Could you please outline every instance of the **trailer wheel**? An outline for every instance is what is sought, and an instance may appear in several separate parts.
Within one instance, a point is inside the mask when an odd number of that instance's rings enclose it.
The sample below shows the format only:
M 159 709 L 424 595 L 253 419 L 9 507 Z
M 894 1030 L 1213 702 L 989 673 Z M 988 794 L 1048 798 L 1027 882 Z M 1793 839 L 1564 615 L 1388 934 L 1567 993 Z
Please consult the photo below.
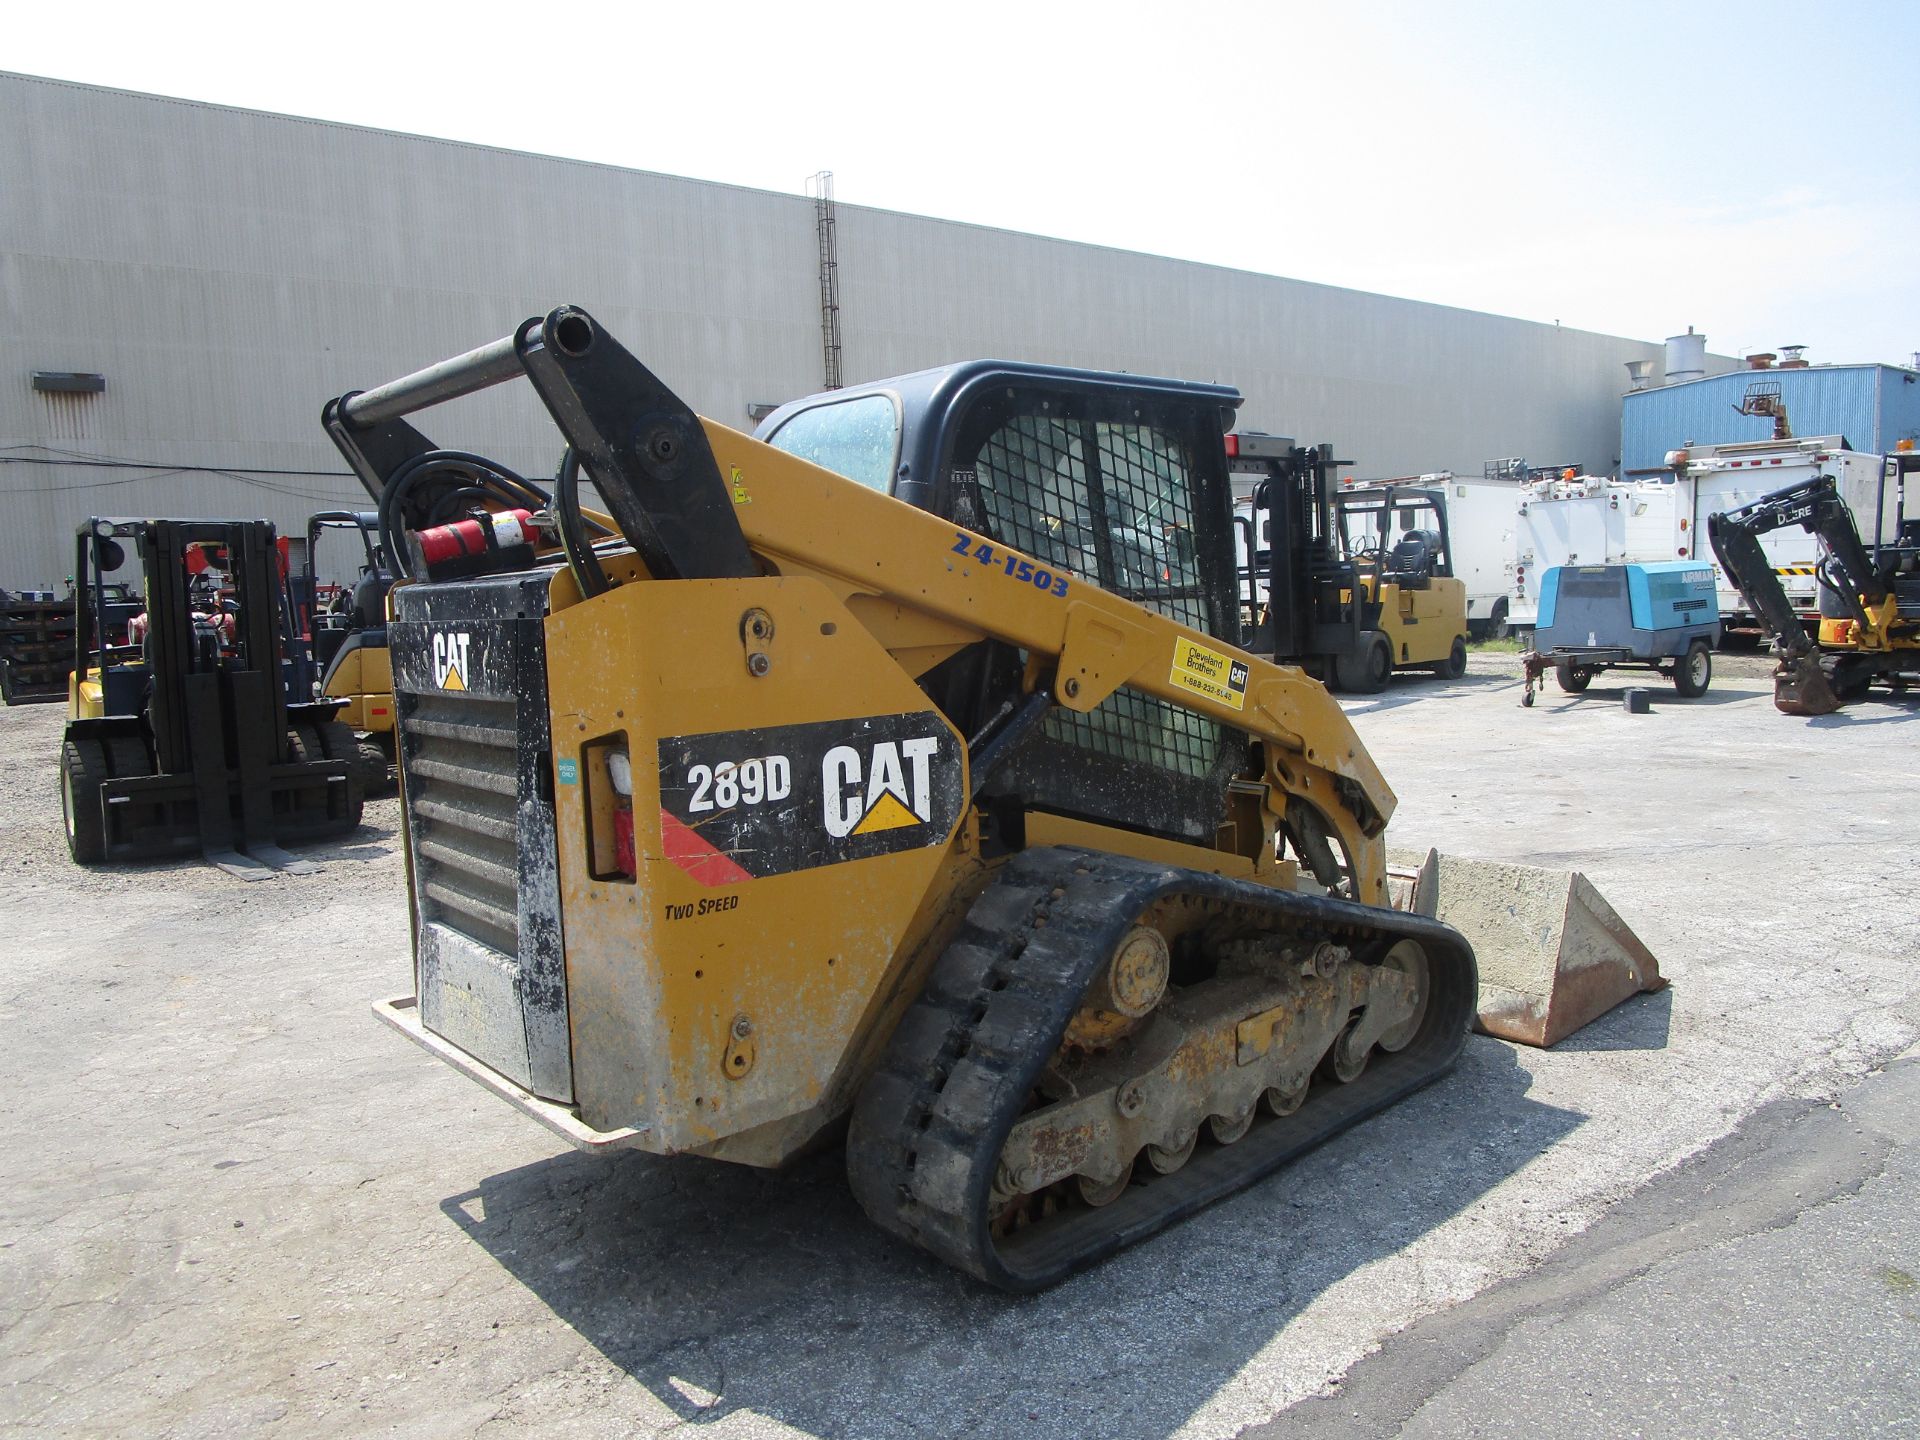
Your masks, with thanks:
M 1495 641 L 1502 641 L 1510 636 L 1507 599 L 1503 597 L 1495 601 L 1485 627 L 1484 638 Z
M 1579 694 L 1587 690 L 1593 677 L 1594 672 L 1591 667 L 1574 665 L 1568 662 L 1556 662 L 1555 671 L 1557 684 L 1564 693 Z
M 67 840 L 72 859 L 79 864 L 96 864 L 104 859 L 104 829 L 99 788 L 107 773 L 104 746 L 88 737 L 63 741 L 61 764 L 61 795 Z
M 1679 698 L 1698 698 L 1706 693 L 1710 683 L 1712 668 L 1710 647 L 1705 640 L 1695 639 L 1676 665 L 1673 676 L 1674 685 Z
M 15 703 L 15 686 L 13 674 L 13 664 L 11 659 L 0 659 L 0 703 L 10 707 Z

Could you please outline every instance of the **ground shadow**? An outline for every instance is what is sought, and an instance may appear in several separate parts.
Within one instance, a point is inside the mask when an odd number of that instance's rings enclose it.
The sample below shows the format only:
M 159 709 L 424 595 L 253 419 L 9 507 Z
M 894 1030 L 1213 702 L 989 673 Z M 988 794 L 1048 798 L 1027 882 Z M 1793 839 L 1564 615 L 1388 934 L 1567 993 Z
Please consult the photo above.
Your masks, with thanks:
M 1332 692 L 1349 716 L 1379 713 L 1421 700 L 1440 700 L 1519 684 L 1517 676 L 1470 673 L 1461 677 L 1448 679 L 1414 674 L 1394 677 L 1389 691 L 1378 697 L 1356 696 L 1348 692 Z
M 879 1233 L 849 1197 L 839 1152 L 814 1157 L 778 1176 L 686 1158 L 567 1153 L 499 1175 L 443 1202 L 444 1213 L 573 1328 L 679 1418 L 703 1424 L 745 1410 L 833 1440 L 946 1434 L 1099 1435 L 1155 1440 L 1172 1434 L 1329 1287 L 1428 1234 L 1568 1135 L 1586 1117 L 1527 1098 L 1531 1078 L 1511 1046 L 1474 1035 L 1451 1075 L 1241 1194 L 1039 1297 L 995 1293 Z
M 1868 701 L 1854 702 L 1843 710 L 1825 716 L 1807 717 L 1806 722 L 1810 728 L 1827 729 L 1841 729 L 1891 723 L 1906 723 L 1920 717 L 1920 706 L 1914 703 L 1916 695 L 1902 697 L 1874 697 Z
M 1650 706 L 1655 710 L 1671 707 L 1690 709 L 1754 701 L 1763 697 L 1758 692 L 1711 688 L 1703 695 L 1689 698 L 1679 696 L 1668 678 L 1655 675 L 1642 679 L 1629 679 L 1617 675 L 1604 683 L 1597 678 L 1583 694 L 1571 695 L 1559 691 L 1550 678 L 1543 680 L 1540 694 L 1543 699 L 1552 694 L 1559 703 L 1553 708 L 1560 709 L 1595 704 L 1619 706 L 1627 690 L 1635 688 L 1648 690 Z
M 1634 995 L 1615 1008 L 1559 1042 L 1553 1048 L 1557 1052 L 1649 1051 L 1665 1049 L 1670 1038 L 1673 989 L 1669 986 L 1654 992 Z

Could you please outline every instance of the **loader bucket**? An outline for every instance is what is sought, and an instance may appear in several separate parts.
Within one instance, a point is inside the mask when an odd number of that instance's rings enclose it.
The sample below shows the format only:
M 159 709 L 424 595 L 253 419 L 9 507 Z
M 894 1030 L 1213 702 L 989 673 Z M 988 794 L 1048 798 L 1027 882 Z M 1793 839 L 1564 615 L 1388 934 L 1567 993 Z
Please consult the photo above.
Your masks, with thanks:
M 1539 1047 L 1551 1046 L 1636 993 L 1661 989 L 1667 984 L 1647 947 L 1582 874 L 1572 871 L 1444 857 L 1431 850 L 1417 870 L 1395 869 L 1402 904 L 1454 926 L 1471 942 L 1478 961 L 1480 984 L 1475 1027 L 1495 1036 Z

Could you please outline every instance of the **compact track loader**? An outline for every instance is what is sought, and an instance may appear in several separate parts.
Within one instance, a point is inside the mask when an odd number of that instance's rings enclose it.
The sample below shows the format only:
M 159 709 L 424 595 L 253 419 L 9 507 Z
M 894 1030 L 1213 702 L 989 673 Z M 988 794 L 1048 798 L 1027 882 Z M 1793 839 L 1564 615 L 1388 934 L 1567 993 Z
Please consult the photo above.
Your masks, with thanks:
M 1454 1062 L 1476 1010 L 1475 950 L 1433 910 L 1440 867 L 1411 882 L 1390 876 L 1382 837 L 1395 800 L 1345 716 L 1316 680 L 1241 652 L 1223 428 L 1239 397 L 1223 387 L 981 361 L 802 402 L 767 421 L 768 444 L 699 418 L 583 311 L 565 306 L 468 355 L 327 405 L 324 424 L 380 506 L 396 580 L 389 628 L 414 916 L 414 994 L 375 1006 L 381 1018 L 572 1142 L 775 1166 L 845 1131 L 850 1184 L 877 1224 L 995 1286 L 1032 1290 L 1160 1229 L 1433 1080 Z M 524 375 L 569 446 L 550 491 L 470 452 L 438 449 L 404 416 Z M 1586 896 L 1555 903 L 1518 870 L 1459 888 L 1526 929 L 1532 946 L 1576 931 L 1597 961 Z M 607 515 L 581 508 L 582 477 L 595 483 Z

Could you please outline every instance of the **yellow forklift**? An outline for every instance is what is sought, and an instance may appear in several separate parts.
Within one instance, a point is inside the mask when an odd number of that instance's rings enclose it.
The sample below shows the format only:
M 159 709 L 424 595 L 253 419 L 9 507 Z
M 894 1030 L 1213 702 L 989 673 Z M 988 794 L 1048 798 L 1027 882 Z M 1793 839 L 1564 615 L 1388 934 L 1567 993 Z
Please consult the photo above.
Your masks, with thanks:
M 320 511 L 309 518 L 301 592 L 307 611 L 305 630 L 318 679 L 318 698 L 342 702 L 337 719 L 352 730 L 367 793 L 377 794 L 389 784 L 394 755 L 394 712 L 392 672 L 387 642 L 386 596 L 392 584 L 392 569 L 381 546 L 377 511 Z M 333 590 L 322 604 L 318 557 L 322 539 L 332 533 L 351 534 L 358 542 L 355 579 Z
M 1396 670 L 1425 670 L 1450 679 L 1465 674 L 1468 627 L 1465 584 L 1453 576 L 1445 489 L 1408 483 L 1337 484 L 1338 461 L 1329 446 L 1301 447 L 1280 437 L 1242 431 L 1225 437 L 1230 466 L 1237 472 L 1264 474 L 1250 502 L 1239 510 L 1242 614 L 1248 624 L 1244 648 L 1280 662 L 1296 664 L 1337 688 L 1356 693 L 1380 693 Z

